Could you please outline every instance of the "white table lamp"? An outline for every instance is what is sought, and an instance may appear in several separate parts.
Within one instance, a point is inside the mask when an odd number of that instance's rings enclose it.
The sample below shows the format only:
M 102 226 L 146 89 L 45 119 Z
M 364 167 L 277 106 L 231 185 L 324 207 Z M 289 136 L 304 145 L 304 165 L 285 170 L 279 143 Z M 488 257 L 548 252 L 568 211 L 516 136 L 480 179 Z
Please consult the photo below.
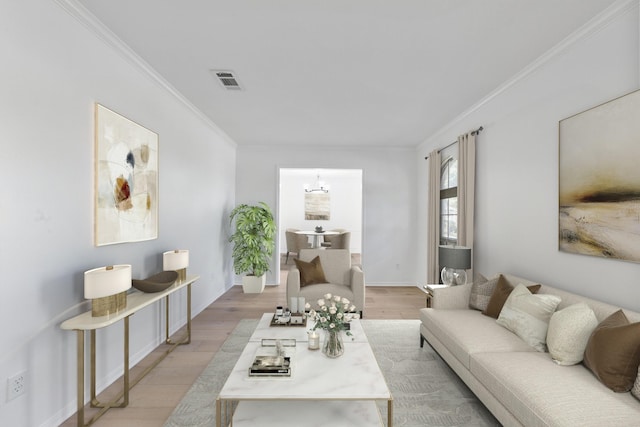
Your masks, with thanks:
M 186 280 L 186 269 L 189 265 L 189 250 L 180 250 L 176 249 L 176 250 L 164 252 L 163 255 L 163 271 L 174 271 L 178 272 L 178 280 L 181 282 Z
M 448 286 L 462 285 L 466 284 L 467 278 L 466 270 L 471 268 L 471 248 L 460 246 L 439 246 L 439 262 L 440 266 L 443 266 L 441 273 L 442 283 Z
M 126 307 L 126 300 L 127 290 L 131 288 L 131 265 L 115 265 L 92 269 L 84 273 L 84 298 L 92 300 L 92 317 L 98 317 L 116 313 Z

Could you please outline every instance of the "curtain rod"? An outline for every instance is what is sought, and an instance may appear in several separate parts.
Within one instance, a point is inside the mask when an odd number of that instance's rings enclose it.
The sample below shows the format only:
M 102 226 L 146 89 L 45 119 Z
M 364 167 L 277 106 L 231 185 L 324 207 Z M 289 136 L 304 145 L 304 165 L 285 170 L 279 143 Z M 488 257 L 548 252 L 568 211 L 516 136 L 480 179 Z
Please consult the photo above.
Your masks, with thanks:
M 480 133 L 483 129 L 483 126 L 480 126 L 479 128 L 469 133 L 473 134 L 471 135 L 476 135 Z M 457 143 L 458 142 L 457 140 L 453 142 L 444 147 L 439 149 L 438 152 L 440 152 L 453 145 Z M 429 156 L 427 156 L 426 155 L 425 160 L 427 160 Z

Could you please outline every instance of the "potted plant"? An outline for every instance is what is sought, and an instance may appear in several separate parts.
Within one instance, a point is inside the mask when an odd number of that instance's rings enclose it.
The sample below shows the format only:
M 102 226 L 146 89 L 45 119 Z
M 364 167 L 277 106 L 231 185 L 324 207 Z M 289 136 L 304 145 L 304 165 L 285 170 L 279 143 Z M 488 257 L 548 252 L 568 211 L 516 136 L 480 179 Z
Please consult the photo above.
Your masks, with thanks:
M 234 208 L 230 215 L 230 221 L 235 223 L 235 231 L 228 240 L 234 244 L 232 255 L 235 274 L 246 274 L 243 278 L 243 292 L 248 293 L 261 293 L 264 289 L 266 272 L 270 270 L 270 263 L 275 246 L 275 235 L 276 227 L 272 212 L 267 204 L 261 202 L 257 205 L 241 204 Z

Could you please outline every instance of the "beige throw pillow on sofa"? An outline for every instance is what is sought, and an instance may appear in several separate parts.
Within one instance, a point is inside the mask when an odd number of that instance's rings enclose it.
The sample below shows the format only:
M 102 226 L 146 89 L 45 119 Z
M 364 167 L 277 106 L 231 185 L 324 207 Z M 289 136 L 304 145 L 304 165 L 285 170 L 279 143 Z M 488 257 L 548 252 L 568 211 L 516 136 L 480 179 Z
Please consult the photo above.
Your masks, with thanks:
M 486 310 L 492 295 L 498 283 L 499 275 L 489 279 L 480 274 L 478 274 L 471 287 L 471 292 L 469 300 L 469 306 L 470 308 L 482 311 Z
M 528 344 L 538 351 L 542 352 L 546 352 L 546 338 L 549 321 L 561 299 L 557 296 L 545 294 L 533 294 L 522 284 L 518 284 L 510 294 L 505 303 L 496 322 L 513 332 L 521 338 Z
M 555 312 L 551 317 L 549 323 L 546 341 L 549 352 L 554 362 L 560 365 L 574 365 L 580 363 L 583 359 L 585 350 L 590 336 L 597 326 L 598 321 L 592 309 L 585 303 L 578 303 Z

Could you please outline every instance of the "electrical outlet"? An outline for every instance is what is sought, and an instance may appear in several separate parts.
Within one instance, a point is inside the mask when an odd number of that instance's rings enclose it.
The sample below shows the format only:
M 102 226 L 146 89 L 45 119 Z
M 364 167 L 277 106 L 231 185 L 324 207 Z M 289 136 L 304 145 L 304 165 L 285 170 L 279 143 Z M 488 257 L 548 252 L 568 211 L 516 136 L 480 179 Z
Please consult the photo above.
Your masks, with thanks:
M 26 392 L 26 376 L 28 372 L 24 371 L 18 374 L 17 374 L 12 377 L 8 378 L 7 383 L 7 401 L 10 401 Z

